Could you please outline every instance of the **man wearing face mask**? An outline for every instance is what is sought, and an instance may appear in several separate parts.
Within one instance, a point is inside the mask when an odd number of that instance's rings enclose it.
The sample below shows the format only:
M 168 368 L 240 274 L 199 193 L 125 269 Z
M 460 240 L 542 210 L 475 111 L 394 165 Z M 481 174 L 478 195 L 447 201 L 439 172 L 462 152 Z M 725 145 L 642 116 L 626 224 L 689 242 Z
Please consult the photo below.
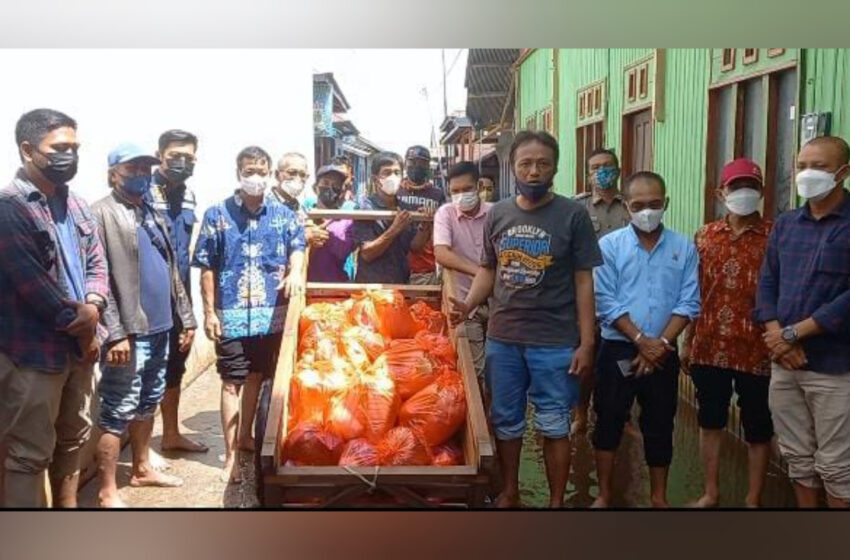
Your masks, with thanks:
M 592 190 L 576 196 L 576 200 L 582 204 L 589 213 L 594 230 L 598 239 L 607 234 L 628 225 L 630 220 L 627 207 L 617 186 L 620 173 L 618 158 L 612 150 L 599 148 L 592 152 L 586 161 L 587 175 L 587 184 Z M 588 410 L 593 387 L 593 375 L 588 375 L 581 379 L 581 393 L 572 428 L 573 435 L 586 431 Z
M 48 469 L 55 507 L 76 507 L 81 451 L 91 431 L 91 400 L 94 387 L 94 365 L 107 332 L 97 324 L 106 304 L 109 287 L 106 261 L 89 206 L 66 185 L 76 174 L 79 146 L 75 121 L 63 113 L 49 109 L 38 109 L 22 114 L 14 130 L 22 165 L 9 185 L 0 190 L 0 370 L 0 441 L 6 444 L 3 506 L 23 508 L 45 506 L 43 472 Z
M 482 200 L 479 195 L 478 166 L 471 162 L 461 162 L 452 167 L 448 173 L 449 190 L 452 203 L 441 206 L 434 218 L 434 249 L 437 263 L 446 269 L 452 278 L 456 290 L 453 296 L 461 300 L 465 299 L 477 271 L 484 240 L 484 226 L 487 214 L 492 205 Z M 484 348 L 488 315 L 487 304 L 483 303 L 477 307 L 473 314 L 465 322 L 466 334 L 469 341 L 476 372 L 483 384 L 484 356 Z
M 519 507 L 519 466 L 529 398 L 534 406 L 534 426 L 544 438 L 543 450 L 552 507 L 562 507 L 571 460 L 570 414 L 578 398 L 579 376 L 587 375 L 594 361 L 594 301 L 592 268 L 602 263 L 598 246 L 588 214 L 577 202 L 551 192 L 560 154 L 557 140 L 545 132 L 524 131 L 517 134 L 509 152 L 519 196 L 496 203 L 486 215 L 480 264 L 465 300 L 453 297 L 450 318 L 454 325 L 466 320 L 477 306 L 485 303 L 491 294 L 485 351 L 485 376 L 490 395 L 490 416 L 497 443 L 504 487 L 495 504 L 499 507 Z
M 308 281 L 319 282 L 348 282 L 349 278 L 345 270 L 346 261 L 354 248 L 354 240 L 352 234 L 353 220 L 325 220 L 318 223 L 309 222 L 305 229 L 312 230 L 309 243 L 311 248 L 308 269 Z M 344 200 L 346 171 L 343 166 L 329 165 L 321 168 L 317 174 L 316 188 L 318 201 L 317 208 L 334 210 L 343 207 Z
M 267 195 L 271 177 L 271 158 L 263 148 L 251 146 L 242 150 L 236 157 L 238 189 L 232 196 L 205 211 L 192 265 L 201 269 L 201 287 L 207 336 L 216 343 L 217 368 L 222 380 L 221 401 L 221 416 L 226 458 L 222 478 L 233 483 L 241 480 L 240 455 L 254 453 L 256 440 L 252 432 L 262 379 L 273 376 L 282 334 L 289 296 L 304 290 L 302 269 L 305 243 L 303 226 L 291 209 Z
M 764 337 L 772 362 L 769 403 L 781 453 L 787 462 L 799 507 L 818 507 L 821 487 L 825 490 L 828 506 L 834 508 L 850 508 L 850 335 L 850 196 L 843 186 L 850 174 L 850 148 L 842 138 L 826 136 L 813 139 L 803 147 L 797 157 L 796 191 L 806 201 L 802 207 L 782 214 L 777 220 L 770 236 L 758 286 L 756 318 L 767 328 Z
M 303 220 L 304 219 L 303 204 L 310 197 L 305 195 L 306 182 L 309 177 L 307 160 L 305 156 L 296 152 L 290 152 L 285 154 L 279 159 L 275 176 L 277 183 L 271 190 L 272 197 L 292 210 Z M 316 202 L 312 200 L 307 206 L 313 206 Z
M 431 237 L 430 228 L 422 223 L 412 224 L 409 212 L 401 208 L 397 198 L 402 172 L 402 161 L 400 155 L 390 152 L 381 152 L 374 156 L 371 166 L 371 177 L 374 193 L 362 202 L 361 210 L 397 210 L 394 220 L 389 224 L 379 221 L 356 220 L 353 227 L 355 246 L 359 248 L 355 282 L 363 283 L 407 284 L 410 280 L 410 269 L 408 263 L 408 254 L 411 250 L 417 253 L 421 251 Z
M 192 175 L 194 170 L 198 140 L 194 134 L 181 130 L 174 129 L 163 132 L 158 142 L 159 167 L 154 174 L 151 189 L 145 198 L 168 225 L 172 247 L 174 251 L 181 280 L 191 302 L 190 275 L 190 246 L 197 218 L 195 213 L 196 201 L 194 192 L 186 186 L 186 182 Z M 173 327 L 169 342 L 169 353 L 166 377 L 166 389 L 161 404 L 163 422 L 162 451 L 173 451 L 206 452 L 208 447 L 182 435 L 179 430 L 178 412 L 180 397 L 180 388 L 192 340 L 181 340 L 181 329 Z
M 482 201 L 486 203 L 492 203 L 495 199 L 495 184 L 492 178 L 484 176 L 479 178 L 479 194 Z
M 173 487 L 182 485 L 181 479 L 158 472 L 150 463 L 150 446 L 154 414 L 164 394 L 170 335 L 173 326 L 181 331 L 181 341 L 191 341 L 196 325 L 190 301 L 183 285 L 166 223 L 145 199 L 152 182 L 151 168 L 160 161 L 133 144 L 125 143 L 115 148 L 108 156 L 108 179 L 112 192 L 92 206 L 109 265 L 110 287 L 109 304 L 101 320 L 108 331 L 106 353 L 101 365 L 102 376 L 99 388 L 100 404 L 99 427 L 104 431 L 98 443 L 100 481 L 99 502 L 102 507 L 124 507 L 117 488 L 116 474 L 122 433 L 128 429 L 133 453 L 131 486 Z
M 762 339 L 763 331 L 753 318 L 759 273 L 765 254 L 771 222 L 763 219 L 759 211 L 763 196 L 762 174 L 759 166 L 749 159 L 741 158 L 725 164 L 717 194 L 729 211 L 726 216 L 701 228 L 694 237 L 699 259 L 702 309 L 700 316 L 687 330 L 680 360 L 684 370 L 689 371 L 697 391 L 700 450 L 705 480 L 705 494 L 691 505 L 698 507 L 715 507 L 718 503 L 719 462 L 722 431 L 727 425 L 729 407 L 734 385 L 749 451 L 749 487 L 745 502 L 747 507 L 758 507 L 767 469 L 773 432 L 768 401 L 770 362 L 767 349 Z
M 431 181 L 431 171 L 430 167 L 431 159 L 429 150 L 422 146 L 413 146 L 407 150 L 405 160 L 405 171 L 407 176 L 402 182 L 397 196 L 399 206 L 402 210 L 435 213 L 438 208 L 446 202 L 446 197 L 442 189 L 435 187 Z M 410 283 L 422 285 L 434 284 L 438 283 L 433 245 L 430 238 L 421 251 L 413 251 L 409 254 L 410 276 Z M 432 224 L 428 222 L 422 222 L 421 227 L 430 234 L 432 230 Z
M 602 340 L 598 355 L 593 401 L 597 419 L 593 439 L 596 455 L 599 495 L 593 507 L 607 507 L 611 505 L 614 459 L 629 412 L 636 397 L 640 407 L 639 425 L 643 436 L 645 458 L 649 468 L 651 505 L 656 508 L 667 507 L 667 477 L 673 450 L 673 432 L 678 392 L 679 361 L 677 355 L 676 339 L 690 322 L 698 316 L 700 308 L 697 252 L 693 243 L 685 237 L 664 227 L 661 222 L 668 203 L 665 183 L 659 175 L 651 172 L 638 172 L 625 181 L 625 197 L 631 216 L 631 225 L 604 236 L 599 243 L 605 263 L 594 271 L 597 316 L 602 328 Z

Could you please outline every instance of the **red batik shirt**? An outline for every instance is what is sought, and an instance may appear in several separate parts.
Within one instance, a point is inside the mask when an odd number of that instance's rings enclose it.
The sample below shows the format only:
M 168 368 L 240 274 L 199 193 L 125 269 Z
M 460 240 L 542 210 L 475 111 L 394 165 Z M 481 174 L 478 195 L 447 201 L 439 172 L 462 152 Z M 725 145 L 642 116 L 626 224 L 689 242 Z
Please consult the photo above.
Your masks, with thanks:
M 700 261 L 701 314 L 694 324 L 691 346 L 691 363 L 762 375 L 770 374 L 770 365 L 768 351 L 763 341 L 763 332 L 753 319 L 757 286 L 760 270 L 766 251 L 771 222 L 763 219 L 736 235 L 727 221 L 723 219 L 706 225 L 697 232 L 695 239 Z

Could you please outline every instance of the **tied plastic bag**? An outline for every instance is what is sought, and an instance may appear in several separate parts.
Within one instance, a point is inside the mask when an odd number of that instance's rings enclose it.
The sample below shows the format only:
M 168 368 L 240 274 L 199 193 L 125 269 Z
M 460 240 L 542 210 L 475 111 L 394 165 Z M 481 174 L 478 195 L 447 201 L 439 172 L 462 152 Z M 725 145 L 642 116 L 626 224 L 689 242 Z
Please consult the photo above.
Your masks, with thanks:
M 377 445 L 379 464 L 389 466 L 422 466 L 431 464 L 432 458 L 428 446 L 421 435 L 406 427 L 395 427 L 386 434 Z
M 409 427 L 420 432 L 428 445 L 434 447 L 446 442 L 462 425 L 466 416 L 466 403 L 463 384 L 460 374 L 446 367 L 436 381 L 423 389 L 404 403 L 399 413 L 399 425 Z
M 348 327 L 343 333 L 342 340 L 343 347 L 349 341 L 355 342 L 364 350 L 370 362 L 378 358 L 385 350 L 386 344 L 382 335 L 370 329 L 360 326 Z M 351 358 L 353 363 L 353 358 L 346 348 L 344 353 Z
M 398 291 L 386 290 L 373 290 L 353 295 L 355 301 L 349 314 L 349 319 L 356 325 L 368 328 L 381 334 L 387 339 L 395 339 L 412 338 L 421 327 L 413 318 L 402 294 Z
M 446 332 L 447 328 L 446 320 L 442 312 L 434 309 L 421 299 L 410 306 L 410 310 L 411 314 L 420 326 L 420 330 L 424 330 L 434 334 L 441 334 Z
M 347 390 L 343 395 L 332 398 L 327 412 L 325 425 L 327 430 L 345 440 L 352 440 L 358 438 L 362 438 L 366 430 L 366 420 L 360 408 L 361 389 L 356 386 Z
M 374 466 L 378 465 L 378 455 L 376 446 L 365 439 L 362 438 L 358 439 L 354 439 L 346 443 L 343 449 L 339 462 L 339 466 L 362 467 Z
M 365 419 L 365 437 L 371 441 L 377 441 L 395 425 L 401 403 L 395 384 L 389 376 L 370 374 L 362 374 L 360 381 L 355 390 L 359 392 L 359 417 Z
M 292 461 L 298 465 L 312 465 L 316 466 L 327 465 L 337 465 L 343 448 L 344 442 L 341 438 L 324 430 L 321 423 L 310 421 L 298 423 L 288 436 L 284 450 L 285 459 Z
M 299 322 L 299 335 L 302 336 L 309 331 L 332 332 L 339 332 L 347 322 L 347 314 L 344 306 L 338 303 L 324 302 L 318 302 L 307 306 L 302 312 Z
M 453 441 L 434 447 L 432 450 L 433 459 L 432 464 L 435 466 L 451 466 L 462 465 L 464 461 L 463 451 L 460 445 L 459 445 Z
M 386 352 L 375 361 L 370 371 L 380 375 L 389 375 L 394 381 L 401 399 L 406 400 L 435 380 L 439 373 L 438 367 L 416 341 L 412 340 L 392 341 Z
M 330 402 L 336 397 L 342 396 L 353 386 L 356 380 L 353 369 L 345 360 L 337 358 L 329 361 L 318 361 L 310 363 L 299 362 L 294 375 L 290 384 L 290 393 L 289 406 L 290 416 L 289 425 L 294 427 L 295 423 L 308 421 L 323 422 Z
M 449 338 L 440 334 L 435 334 L 424 331 L 421 331 L 416 335 L 415 340 L 423 350 L 427 351 L 430 355 L 439 359 L 443 365 L 453 368 L 457 366 L 457 355 L 453 346 Z

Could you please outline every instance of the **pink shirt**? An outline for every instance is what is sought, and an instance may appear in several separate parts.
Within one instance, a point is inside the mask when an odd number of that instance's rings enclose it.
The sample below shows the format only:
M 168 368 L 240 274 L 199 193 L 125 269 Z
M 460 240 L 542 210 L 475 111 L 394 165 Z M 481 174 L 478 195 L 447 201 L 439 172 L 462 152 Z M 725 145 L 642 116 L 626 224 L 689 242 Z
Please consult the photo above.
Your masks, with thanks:
M 441 245 L 447 246 L 457 254 L 476 264 L 480 263 L 483 244 L 485 222 L 487 213 L 493 204 L 483 202 L 475 215 L 469 216 L 459 211 L 453 203 L 448 203 L 441 206 L 436 213 L 434 219 L 433 240 L 434 246 Z M 471 286 L 473 278 L 461 272 L 446 269 L 452 274 L 458 293 L 455 297 L 461 299 L 465 298 Z

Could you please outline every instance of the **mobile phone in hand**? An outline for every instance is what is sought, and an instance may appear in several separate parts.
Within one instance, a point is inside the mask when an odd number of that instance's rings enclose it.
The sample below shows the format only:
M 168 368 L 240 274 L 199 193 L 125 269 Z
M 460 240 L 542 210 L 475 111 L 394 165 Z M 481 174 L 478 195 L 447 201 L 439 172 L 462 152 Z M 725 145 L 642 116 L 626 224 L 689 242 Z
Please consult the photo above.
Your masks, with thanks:
M 623 360 L 616 361 L 623 377 L 627 377 L 634 376 L 635 372 L 632 366 L 632 360 L 627 359 Z

